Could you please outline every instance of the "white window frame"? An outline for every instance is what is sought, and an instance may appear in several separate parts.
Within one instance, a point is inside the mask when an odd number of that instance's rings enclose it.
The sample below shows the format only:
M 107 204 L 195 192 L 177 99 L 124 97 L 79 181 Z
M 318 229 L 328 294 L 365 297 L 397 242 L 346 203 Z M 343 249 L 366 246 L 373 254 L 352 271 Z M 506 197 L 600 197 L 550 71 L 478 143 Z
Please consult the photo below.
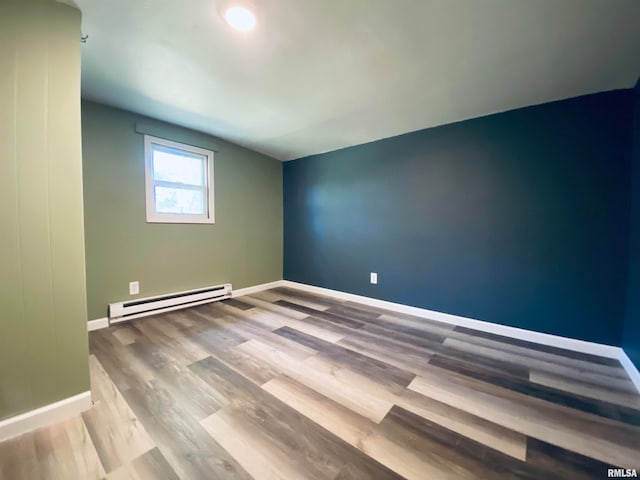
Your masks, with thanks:
M 214 204 L 214 152 L 201 148 L 148 135 L 144 135 L 145 165 L 146 211 L 146 219 L 148 223 L 188 223 L 211 224 L 215 223 Z M 155 185 L 162 183 L 166 186 L 167 182 L 156 181 L 153 177 L 153 145 L 159 145 L 206 157 L 205 174 L 206 184 L 205 188 L 206 198 L 206 214 L 189 214 L 161 213 L 156 211 L 155 194 Z M 175 185 L 184 188 L 184 184 L 177 183 Z

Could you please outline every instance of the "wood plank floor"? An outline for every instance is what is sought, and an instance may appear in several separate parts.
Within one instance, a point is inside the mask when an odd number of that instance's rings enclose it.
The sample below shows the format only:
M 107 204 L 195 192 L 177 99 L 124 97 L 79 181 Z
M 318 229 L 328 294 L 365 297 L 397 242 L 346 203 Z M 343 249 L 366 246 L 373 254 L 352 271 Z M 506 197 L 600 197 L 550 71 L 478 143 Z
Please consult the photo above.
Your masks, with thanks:
M 640 468 L 640 396 L 617 360 L 544 346 L 289 289 L 279 288 L 235 299 L 141 319 L 90 333 L 90 364 L 94 407 L 80 416 L 0 444 L 0 480 L 30 479 L 286 479 L 575 479 L 606 478 L 608 467 Z

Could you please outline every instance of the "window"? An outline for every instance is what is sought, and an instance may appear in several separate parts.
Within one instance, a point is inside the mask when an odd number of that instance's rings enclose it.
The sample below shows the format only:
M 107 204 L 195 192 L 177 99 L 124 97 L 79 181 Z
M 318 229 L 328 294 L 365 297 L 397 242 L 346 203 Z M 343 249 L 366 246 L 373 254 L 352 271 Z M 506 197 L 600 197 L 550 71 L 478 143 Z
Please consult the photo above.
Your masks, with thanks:
M 147 222 L 174 223 L 214 223 L 213 157 L 213 152 L 204 149 L 145 135 L 146 206 Z

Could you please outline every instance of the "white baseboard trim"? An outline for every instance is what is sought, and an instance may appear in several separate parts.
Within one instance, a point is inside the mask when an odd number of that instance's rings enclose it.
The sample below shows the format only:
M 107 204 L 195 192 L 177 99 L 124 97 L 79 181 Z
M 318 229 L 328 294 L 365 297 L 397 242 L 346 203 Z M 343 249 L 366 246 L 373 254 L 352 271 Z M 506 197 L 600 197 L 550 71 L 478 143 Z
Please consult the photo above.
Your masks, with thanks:
M 0 421 L 0 442 L 5 440 L 21 435 L 30 431 L 63 421 L 84 411 L 90 408 L 92 404 L 90 390 L 48 405 L 38 408 L 4 420 Z
M 238 297 L 254 293 L 281 286 L 283 286 L 283 280 L 279 280 L 271 282 L 257 285 L 236 290 L 232 290 L 232 298 Z
M 88 331 L 92 331 L 109 327 L 109 322 L 108 318 L 104 317 L 106 318 L 95 319 L 97 320 L 92 320 L 88 322 Z
M 640 373 L 636 367 L 622 348 L 621 350 L 619 360 L 621 364 L 627 373 L 639 392 L 640 392 Z
M 611 358 L 619 359 L 621 348 L 614 346 L 595 343 L 503 325 L 430 310 L 338 291 L 290 281 L 284 280 L 281 285 L 363 304 L 446 323 L 519 339 L 550 346 Z

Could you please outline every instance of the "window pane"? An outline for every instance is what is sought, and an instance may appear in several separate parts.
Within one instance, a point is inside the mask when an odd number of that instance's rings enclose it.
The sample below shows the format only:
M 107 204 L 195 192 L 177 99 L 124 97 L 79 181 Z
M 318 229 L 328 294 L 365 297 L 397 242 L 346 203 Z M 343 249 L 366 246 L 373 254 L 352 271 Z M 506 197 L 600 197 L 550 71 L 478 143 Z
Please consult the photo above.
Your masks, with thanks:
M 186 152 L 182 154 L 178 151 L 166 151 L 154 147 L 153 154 L 153 176 L 155 180 L 165 181 L 202 186 L 206 185 L 205 178 L 205 169 L 206 157 L 192 154 Z
M 156 212 L 161 213 L 188 214 L 193 214 L 204 215 L 206 212 L 205 203 L 205 194 L 203 190 L 197 190 L 155 186 L 155 192 Z

